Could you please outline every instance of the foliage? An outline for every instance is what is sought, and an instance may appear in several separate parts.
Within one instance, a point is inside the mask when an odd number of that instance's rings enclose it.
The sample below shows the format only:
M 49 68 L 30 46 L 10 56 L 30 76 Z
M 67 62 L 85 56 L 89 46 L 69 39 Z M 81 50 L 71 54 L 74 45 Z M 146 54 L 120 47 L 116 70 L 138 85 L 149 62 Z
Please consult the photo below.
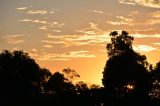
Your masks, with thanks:
M 160 62 L 158 62 L 154 68 L 152 72 L 152 77 L 151 82 L 152 88 L 149 93 L 149 94 L 152 99 L 153 100 L 160 101 Z
M 69 68 L 65 68 L 65 70 L 64 68 L 62 72 L 66 75 L 66 77 L 71 83 L 75 78 L 79 78 L 81 76 L 73 69 Z
M 13 102 L 17 102 L 17 100 L 21 100 L 22 102 L 27 99 L 31 101 L 31 97 L 35 97 L 39 95 L 40 93 L 40 82 L 41 80 L 39 70 L 40 68 L 36 62 L 27 55 L 29 54 L 22 52 L 24 51 L 15 51 L 11 52 L 7 50 L 5 50 L 0 53 L 0 85 L 1 83 L 0 92 L 0 98 L 4 98 L 0 102 L 6 104 L 6 105 L 11 103 Z
M 106 65 L 104 69 L 102 82 L 108 93 L 108 100 L 111 99 L 110 101 L 113 101 L 126 98 L 132 98 L 134 97 L 135 99 L 143 97 L 147 97 L 148 89 L 147 85 L 148 83 L 148 74 L 147 70 L 148 62 L 146 61 L 146 57 L 143 55 L 141 55 L 133 50 L 132 47 L 132 43 L 134 39 L 133 37 L 128 34 L 128 32 L 124 31 L 123 30 L 121 34 L 117 34 L 119 33 L 115 31 L 113 32 L 110 33 L 111 43 L 108 43 L 106 48 L 108 52 L 108 56 L 109 58 L 106 63 Z M 132 95 L 135 94 L 137 95 Z

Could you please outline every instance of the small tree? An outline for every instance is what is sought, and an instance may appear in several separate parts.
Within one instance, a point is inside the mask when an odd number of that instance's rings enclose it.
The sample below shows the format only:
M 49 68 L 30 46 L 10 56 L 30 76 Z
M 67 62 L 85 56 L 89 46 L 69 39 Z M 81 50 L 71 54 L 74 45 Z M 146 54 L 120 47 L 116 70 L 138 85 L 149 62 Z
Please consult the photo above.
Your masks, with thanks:
M 68 68 L 64 68 L 66 69 L 62 69 L 64 70 L 62 71 L 68 80 L 71 82 L 76 78 L 79 78 L 80 76 L 74 69 Z

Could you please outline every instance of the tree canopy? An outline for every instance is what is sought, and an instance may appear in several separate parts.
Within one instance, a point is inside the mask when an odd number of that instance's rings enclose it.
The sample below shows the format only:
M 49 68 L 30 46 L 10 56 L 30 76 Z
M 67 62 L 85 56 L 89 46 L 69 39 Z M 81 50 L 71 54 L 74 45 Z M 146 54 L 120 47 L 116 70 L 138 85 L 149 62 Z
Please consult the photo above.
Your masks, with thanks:
M 135 93 L 137 94 L 137 97 L 142 97 L 142 96 L 146 97 L 147 96 L 147 92 L 148 74 L 147 69 L 148 63 L 146 59 L 146 56 L 142 55 L 141 55 L 133 50 L 132 43 L 134 39 L 133 37 L 128 34 L 128 32 L 124 31 L 123 30 L 121 34 L 118 34 L 118 32 L 114 31 L 110 33 L 111 42 L 107 44 L 107 46 L 106 47 L 109 59 L 107 60 L 106 65 L 103 72 L 103 77 L 102 82 L 108 93 L 112 99 L 123 98 L 127 97 L 132 94 Z

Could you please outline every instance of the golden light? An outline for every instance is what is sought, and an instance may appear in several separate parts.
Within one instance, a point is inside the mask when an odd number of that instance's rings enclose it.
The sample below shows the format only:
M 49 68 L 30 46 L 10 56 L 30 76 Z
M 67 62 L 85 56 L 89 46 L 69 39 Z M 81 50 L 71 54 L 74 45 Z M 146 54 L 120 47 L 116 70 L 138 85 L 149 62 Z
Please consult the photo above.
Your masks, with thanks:
M 129 85 L 125 86 L 128 88 L 126 89 L 133 90 L 134 89 L 134 85 L 127 84 Z

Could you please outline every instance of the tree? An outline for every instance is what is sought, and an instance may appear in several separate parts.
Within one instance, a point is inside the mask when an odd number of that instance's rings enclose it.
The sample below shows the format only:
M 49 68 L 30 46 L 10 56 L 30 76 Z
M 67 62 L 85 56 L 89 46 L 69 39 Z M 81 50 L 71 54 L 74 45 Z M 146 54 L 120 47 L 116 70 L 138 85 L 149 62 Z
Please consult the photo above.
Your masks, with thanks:
M 75 70 L 70 68 L 65 68 L 67 69 L 63 69 L 62 73 L 63 71 L 64 75 L 66 75 L 66 77 L 68 80 L 68 81 L 72 82 L 75 78 L 79 78 L 80 76 Z
M 8 103 L 15 104 L 12 102 L 23 102 L 24 100 L 28 100 L 35 96 L 40 94 L 40 82 L 41 80 L 39 70 L 40 68 L 38 64 L 32 59 L 28 56 L 28 54 L 22 51 L 15 51 L 11 52 L 7 50 L 3 50 L 1 54 L 0 52 L 0 81 L 1 85 L 0 90 L 0 99 L 4 98 L 3 99 L 1 103 L 5 102 Z
M 40 80 L 41 84 L 41 89 L 43 93 L 47 92 L 45 90 L 45 86 L 50 78 L 51 78 L 52 74 L 49 70 L 45 68 L 42 68 L 38 71 L 40 71 L 40 75 L 41 81 Z
M 48 93 L 53 94 L 62 93 L 66 91 L 74 90 L 74 86 L 70 81 L 69 83 L 68 79 L 67 79 L 63 76 L 65 75 L 58 72 L 55 72 L 50 78 L 47 83 L 46 85 L 46 89 Z
M 151 82 L 151 89 L 149 93 L 149 94 L 151 98 L 152 102 L 154 102 L 154 103 L 159 105 L 160 103 L 160 62 L 158 62 L 154 68 L 151 73 L 152 74 L 152 78 L 150 82 Z
M 147 90 L 148 78 L 148 73 L 147 71 L 148 63 L 146 59 L 146 56 L 142 55 L 141 55 L 133 50 L 132 45 L 134 38 L 127 33 L 129 32 L 124 31 L 123 30 L 121 34 L 118 34 L 118 32 L 114 31 L 110 33 L 111 42 L 107 44 L 107 46 L 106 47 L 109 59 L 107 60 L 106 65 L 103 72 L 103 77 L 102 82 L 106 90 L 108 97 L 108 101 L 111 101 L 113 106 L 116 105 L 115 102 L 125 100 L 125 102 L 130 102 L 131 100 L 134 104 L 133 100 L 137 100 L 138 102 L 138 98 L 147 96 L 148 88 Z M 125 103 L 121 104 L 124 105 L 125 105 Z M 143 101 L 142 99 L 139 100 Z
M 81 81 L 77 82 L 75 86 L 76 88 L 77 93 L 79 94 L 87 91 L 87 93 L 89 89 L 87 84 L 85 82 Z

